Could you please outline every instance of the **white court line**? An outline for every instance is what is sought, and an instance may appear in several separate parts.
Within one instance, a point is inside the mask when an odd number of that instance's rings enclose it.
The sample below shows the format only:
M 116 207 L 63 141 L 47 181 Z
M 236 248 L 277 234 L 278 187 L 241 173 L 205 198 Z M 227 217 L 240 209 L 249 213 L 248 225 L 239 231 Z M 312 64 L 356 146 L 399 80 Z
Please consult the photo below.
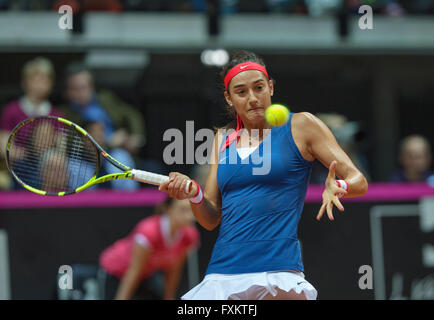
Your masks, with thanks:
M 0 230 L 0 300 L 10 300 L 10 283 L 9 262 L 8 238 L 6 230 Z
M 385 275 L 383 245 L 382 218 L 387 217 L 417 216 L 419 215 L 419 205 L 401 205 L 381 205 L 372 207 L 370 211 L 371 244 L 373 261 L 375 297 L 376 300 L 386 300 L 386 292 Z

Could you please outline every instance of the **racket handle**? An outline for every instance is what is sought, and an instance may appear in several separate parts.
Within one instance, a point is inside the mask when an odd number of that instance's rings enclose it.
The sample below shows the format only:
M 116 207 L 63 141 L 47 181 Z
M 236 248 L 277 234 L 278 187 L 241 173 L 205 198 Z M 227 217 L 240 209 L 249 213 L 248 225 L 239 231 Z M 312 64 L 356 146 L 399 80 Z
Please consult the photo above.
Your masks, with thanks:
M 160 184 L 169 180 L 169 177 L 164 175 L 157 174 L 145 171 L 132 169 L 131 174 L 131 178 L 134 180 L 144 183 L 156 185 L 160 185 Z

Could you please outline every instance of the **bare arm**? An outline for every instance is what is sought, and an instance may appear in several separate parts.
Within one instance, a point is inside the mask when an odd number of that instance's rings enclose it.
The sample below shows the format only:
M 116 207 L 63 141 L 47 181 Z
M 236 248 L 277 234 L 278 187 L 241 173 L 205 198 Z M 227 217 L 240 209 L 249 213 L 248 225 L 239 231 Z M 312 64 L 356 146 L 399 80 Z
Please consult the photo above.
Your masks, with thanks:
M 218 147 L 221 143 L 222 137 L 217 133 L 214 140 L 213 145 L 210 168 L 207 178 L 204 190 L 204 199 L 200 205 L 191 204 L 192 210 L 197 220 L 202 226 L 208 230 L 212 230 L 219 225 L 221 218 L 221 196 L 217 181 L 218 157 Z
M 348 192 L 344 197 L 355 197 L 364 195 L 366 193 L 368 185 L 367 180 L 339 145 L 329 128 L 317 117 L 307 112 L 298 114 L 298 124 L 303 126 L 303 132 L 306 137 L 306 141 L 307 149 L 312 156 L 319 161 L 326 167 L 329 168 L 333 160 L 337 161 L 336 168 L 336 176 L 340 179 L 346 180 L 348 184 Z
M 345 197 L 356 197 L 364 195 L 367 192 L 368 184 L 366 179 L 339 145 L 329 128 L 319 119 L 315 116 L 307 112 L 299 113 L 294 116 L 294 127 L 295 131 L 301 132 L 303 137 L 302 144 L 305 148 L 309 156 L 316 159 L 329 169 L 329 174 L 325 183 L 326 187 L 323 193 L 323 204 L 316 219 L 320 219 L 326 209 L 330 220 L 333 220 L 332 209 L 334 203 L 339 210 L 343 211 L 344 209 L 337 196 L 339 193 L 343 193 Z M 337 186 L 335 175 L 340 179 L 345 180 L 348 184 L 348 191 L 346 192 Z
M 164 272 L 165 280 L 164 300 L 170 300 L 175 299 L 177 287 L 178 287 L 180 279 L 184 264 L 185 264 L 188 253 L 189 252 L 185 251 L 172 267 Z
M 220 134 L 216 134 L 213 145 L 210 168 L 206 182 L 203 201 L 199 204 L 191 204 L 192 211 L 196 219 L 201 226 L 208 230 L 212 230 L 219 225 L 221 218 L 221 195 L 218 187 L 217 180 L 218 156 L 217 148 L 220 144 L 221 138 Z M 187 194 L 185 191 L 185 186 L 190 177 L 174 172 L 169 173 L 170 180 L 160 185 L 159 190 L 168 193 L 170 196 L 180 200 L 194 197 L 198 191 L 196 186 L 193 182 L 191 185 L 191 189 Z
M 139 285 L 141 280 L 140 275 L 144 268 L 151 251 L 151 249 L 143 247 L 137 243 L 134 243 L 133 248 L 132 256 L 129 267 L 122 279 L 115 298 L 117 300 L 128 300 L 133 296 Z

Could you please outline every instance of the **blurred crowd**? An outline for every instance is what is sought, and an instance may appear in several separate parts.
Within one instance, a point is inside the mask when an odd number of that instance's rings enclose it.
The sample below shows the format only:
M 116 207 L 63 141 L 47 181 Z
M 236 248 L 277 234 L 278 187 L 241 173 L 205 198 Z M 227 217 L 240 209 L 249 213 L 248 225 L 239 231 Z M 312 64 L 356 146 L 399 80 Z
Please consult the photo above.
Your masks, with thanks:
M 44 57 L 36 57 L 26 62 L 22 68 L 21 75 L 22 94 L 0 108 L 0 190 L 22 189 L 8 174 L 5 163 L 5 149 L 9 134 L 17 124 L 26 119 L 38 116 L 61 116 L 80 125 L 107 151 L 120 162 L 132 168 L 136 167 L 155 172 L 162 172 L 158 162 L 152 168 L 152 162 L 147 162 L 150 167 L 145 168 L 139 154 L 146 141 L 144 118 L 137 108 L 127 103 L 110 90 L 97 88 L 94 77 L 90 69 L 83 62 L 73 62 L 66 67 L 60 80 L 63 84 L 63 103 L 54 106 L 50 100 L 56 76 L 56 71 L 51 61 Z M 126 237 L 116 240 L 102 252 L 99 258 L 99 265 L 85 264 L 74 264 L 74 290 L 58 291 L 58 299 L 175 299 L 184 266 L 191 251 L 198 248 L 200 235 L 193 223 L 194 219 L 188 200 L 179 201 L 169 198 L 156 208 L 155 214 L 142 218 Z M 68 174 L 56 174 L 60 171 L 69 171 L 73 176 L 79 161 L 73 157 L 66 160 L 64 154 L 57 152 L 55 139 L 48 138 L 57 129 L 51 123 L 34 127 L 32 141 L 44 140 L 36 145 L 41 146 L 30 150 L 38 155 L 31 159 L 37 159 L 43 186 L 48 185 L 64 186 L 68 184 Z M 134 180 L 114 181 L 92 187 L 131 191 L 137 190 L 141 185 Z M 100 175 L 114 173 L 120 170 L 103 160 Z M 86 173 L 87 167 L 80 166 L 80 176 L 92 177 Z M 88 280 L 98 279 L 97 286 Z M 9 159 L 14 158 L 9 153 Z
M 374 13 L 392 16 L 399 16 L 405 14 L 434 14 L 434 2 L 430 0 L 106 0 L 102 1 L 98 0 L 0 0 L 0 10 L 21 10 L 25 11 L 34 10 L 56 10 L 62 5 L 67 4 L 76 9 L 87 11 L 108 11 L 112 12 L 131 11 L 164 11 L 187 12 L 206 12 L 209 3 L 219 7 L 220 13 L 225 14 L 252 12 L 269 12 L 298 14 L 314 16 L 318 16 L 335 13 L 340 10 L 345 6 L 347 11 L 357 15 L 360 5 L 370 5 L 373 9 Z
M 411 183 L 424 182 L 434 187 L 434 172 L 432 168 L 433 163 L 431 146 L 429 140 L 424 136 L 417 134 L 411 134 L 402 139 L 398 148 L 396 163 L 390 165 L 395 169 L 388 179 L 388 182 L 399 183 Z M 332 132 L 339 144 L 352 161 L 371 183 L 373 180 L 370 171 L 367 155 L 369 146 L 366 140 L 363 128 L 357 121 L 350 121 L 344 115 L 333 113 L 319 113 L 315 115 L 324 122 Z M 328 173 L 328 169 L 317 161 L 315 161 L 313 167 L 311 183 L 321 184 L 326 180 Z
M 145 119 L 138 108 L 125 102 L 113 91 L 97 87 L 91 70 L 83 62 L 73 62 L 64 68 L 61 79 L 63 101 L 55 106 L 50 102 L 56 72 L 51 61 L 43 57 L 36 57 L 26 62 L 22 68 L 21 75 L 22 94 L 4 105 L 0 106 L 0 190 L 20 189 L 8 172 L 5 160 L 5 147 L 9 134 L 18 123 L 28 118 L 47 115 L 61 116 L 80 125 L 107 151 L 118 160 L 129 167 L 138 168 L 149 171 L 165 173 L 166 169 L 160 162 L 152 159 L 144 159 L 142 151 L 146 143 Z M 389 182 L 426 182 L 434 186 L 434 173 L 432 169 L 432 147 L 428 139 L 418 134 L 413 134 L 403 138 L 399 146 L 396 163 L 390 165 L 397 169 L 390 177 Z M 315 115 L 329 127 L 339 144 L 354 163 L 368 179 L 372 181 L 368 160 L 369 146 L 363 126 L 358 121 L 350 121 L 345 115 L 332 113 L 320 113 Z M 323 184 L 326 179 L 329 170 L 315 160 L 312 174 L 311 183 Z M 136 190 L 141 186 L 135 181 L 115 181 L 97 186 L 100 187 L 127 190 Z M 206 167 L 197 165 L 193 170 L 194 175 L 204 186 L 207 172 Z M 99 174 L 109 174 L 119 171 L 105 160 Z
M 15 189 L 20 188 L 7 173 L 5 162 L 5 148 L 9 134 L 18 123 L 28 118 L 39 116 L 61 116 L 78 124 L 87 130 L 103 148 L 121 162 L 130 167 L 144 167 L 139 151 L 146 143 L 144 116 L 134 107 L 123 101 L 112 91 L 96 88 L 92 73 L 82 62 L 75 62 L 69 65 L 64 73 L 63 104 L 55 107 L 50 101 L 56 73 L 50 60 L 43 57 L 37 57 L 25 63 L 22 69 L 22 95 L 1 107 L 0 126 L 0 189 Z M 132 190 L 139 188 L 139 182 L 131 181 L 115 181 L 97 187 L 110 187 L 115 189 Z M 118 172 L 119 171 L 105 160 L 100 173 L 105 174 Z M 147 170 L 160 170 L 159 166 Z M 151 161 L 147 164 L 152 166 Z

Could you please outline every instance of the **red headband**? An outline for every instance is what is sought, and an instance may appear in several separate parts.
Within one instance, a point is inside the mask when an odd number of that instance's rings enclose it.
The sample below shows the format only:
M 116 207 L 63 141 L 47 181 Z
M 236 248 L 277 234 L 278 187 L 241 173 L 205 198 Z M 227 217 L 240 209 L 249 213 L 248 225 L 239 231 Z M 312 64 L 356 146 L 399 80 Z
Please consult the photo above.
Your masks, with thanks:
M 253 62 L 244 62 L 246 63 L 241 63 L 235 66 L 228 72 L 224 78 L 225 88 L 227 90 L 229 84 L 233 77 L 241 72 L 249 70 L 256 70 L 260 71 L 266 75 L 267 79 L 269 79 L 269 77 L 265 67 L 257 63 Z M 238 133 L 243 127 L 243 123 L 239 115 L 237 113 L 237 125 L 236 129 L 233 133 L 229 135 L 221 149 L 220 152 L 223 152 L 232 142 L 236 140 L 238 141 L 239 137 Z
M 260 71 L 266 75 L 267 79 L 269 79 L 268 74 L 265 67 L 260 64 L 253 62 L 244 62 L 246 63 L 241 63 L 231 68 L 224 78 L 225 90 L 228 90 L 228 86 L 233 77 L 240 73 L 241 72 L 251 70 L 255 70 Z

